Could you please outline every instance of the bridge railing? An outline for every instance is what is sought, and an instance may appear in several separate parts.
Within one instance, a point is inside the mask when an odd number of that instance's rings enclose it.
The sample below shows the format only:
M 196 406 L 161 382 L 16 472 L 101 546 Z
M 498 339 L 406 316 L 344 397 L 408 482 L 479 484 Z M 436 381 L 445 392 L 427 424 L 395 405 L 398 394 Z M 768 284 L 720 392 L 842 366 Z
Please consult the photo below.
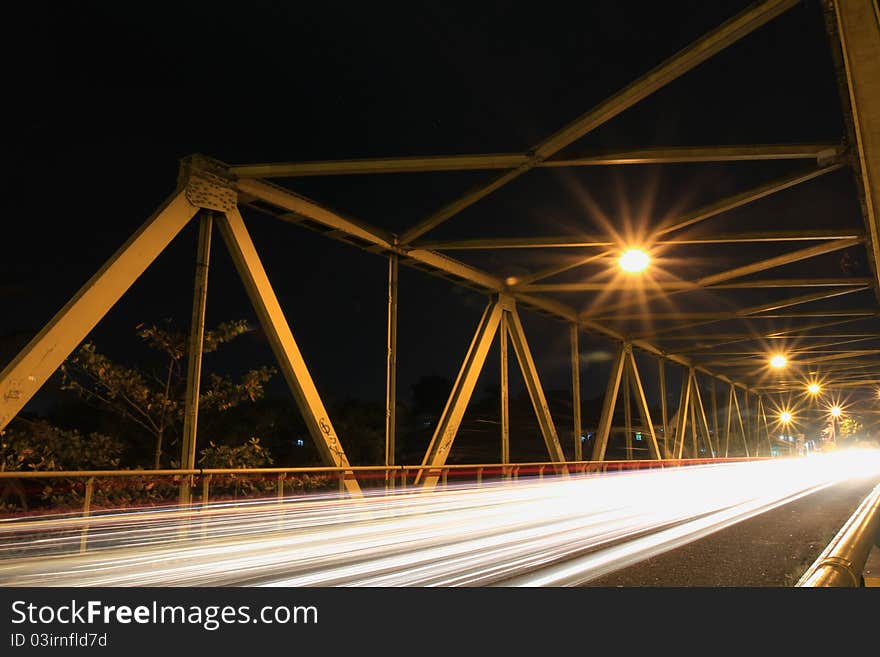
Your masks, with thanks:
M 880 484 L 863 501 L 855 512 L 796 584 L 797 587 L 858 587 L 863 585 L 863 571 L 870 552 L 876 543 L 880 547 Z
M 588 461 L 455 464 L 439 466 L 415 465 L 330 467 L 326 466 L 302 467 L 164 469 L 148 470 L 0 471 L 0 516 L 66 511 L 79 511 L 84 517 L 103 508 L 133 508 L 171 504 L 179 499 L 179 492 L 184 486 L 201 493 L 193 498 L 198 506 L 206 506 L 212 501 L 233 501 L 274 496 L 280 499 L 313 491 L 345 491 L 344 481 L 354 478 L 363 489 L 414 490 L 419 479 L 436 476 L 438 486 L 469 482 L 478 485 L 493 480 L 515 481 L 527 477 L 541 478 L 567 472 L 573 474 L 601 473 L 759 460 L 755 458 L 736 457 L 732 458 L 700 458 L 652 460 Z M 38 501 L 36 510 L 28 503 L 29 499 Z
M 102 512 L 154 508 L 168 517 L 211 510 L 211 503 L 232 504 L 276 498 L 280 503 L 305 498 L 309 492 L 323 491 L 346 496 L 345 479 L 353 476 L 365 492 L 407 494 L 422 490 L 416 478 L 437 477 L 436 487 L 443 488 L 466 482 L 479 486 L 493 482 L 511 482 L 530 477 L 540 479 L 565 472 L 576 475 L 683 467 L 764 459 L 744 458 L 723 458 L 611 461 L 587 461 L 454 464 L 441 466 L 407 465 L 390 466 L 235 468 L 61 471 L 0 471 L 0 505 L 7 496 L 11 486 L 16 489 L 25 511 L 0 514 L 8 524 L 0 525 L 0 550 L 4 555 L 26 550 L 31 540 L 51 535 L 56 539 L 55 550 L 85 553 L 98 538 L 90 535 Z M 39 484 L 44 507 L 28 512 L 26 500 L 29 484 Z M 187 504 L 178 504 L 183 486 L 202 491 L 200 497 L 186 496 Z M 49 527 L 42 522 L 7 522 L 14 519 L 49 520 Z M 68 500 L 67 504 L 45 504 L 59 498 Z M 114 516 L 101 514 L 104 520 L 111 520 Z M 142 496 L 135 501 L 133 495 Z

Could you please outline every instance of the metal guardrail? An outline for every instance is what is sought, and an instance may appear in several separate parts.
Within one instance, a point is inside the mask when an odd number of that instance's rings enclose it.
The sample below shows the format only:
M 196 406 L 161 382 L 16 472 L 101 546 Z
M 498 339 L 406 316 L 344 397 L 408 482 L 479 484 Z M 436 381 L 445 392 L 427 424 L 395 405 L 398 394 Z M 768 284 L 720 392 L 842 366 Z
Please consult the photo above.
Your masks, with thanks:
M 862 573 L 869 554 L 873 546 L 880 543 L 880 485 L 877 485 L 864 500 L 817 559 L 797 582 L 796 587 L 859 587 L 864 585 Z
M 137 470 L 9 471 L 0 471 L 0 489 L 4 480 L 59 480 L 84 479 L 82 516 L 87 517 L 93 511 L 92 500 L 96 479 L 115 479 L 172 478 L 172 483 L 181 487 L 197 488 L 196 479 L 200 481 L 201 493 L 200 506 L 209 504 L 210 486 L 223 476 L 276 477 L 275 488 L 279 499 L 285 497 L 285 486 L 294 482 L 285 479 L 289 475 L 316 475 L 338 480 L 339 493 L 345 493 L 345 480 L 354 477 L 361 483 L 373 482 L 378 487 L 389 489 L 411 489 L 417 475 L 438 476 L 440 487 L 447 485 L 450 476 L 461 481 L 474 481 L 479 487 L 485 479 L 519 480 L 520 475 L 539 477 L 566 472 L 576 474 L 596 473 L 689 466 L 694 465 L 762 460 L 769 457 L 736 457 L 724 458 L 611 461 L 585 461 L 455 464 L 440 466 L 415 465 L 334 467 L 330 466 L 301 467 L 171 469 Z
M 115 479 L 171 478 L 174 485 L 194 491 L 197 477 L 201 486 L 201 497 L 197 504 L 204 510 L 210 503 L 211 483 L 224 476 L 275 477 L 275 493 L 279 502 L 285 498 L 286 475 L 322 475 L 338 478 L 339 494 L 346 494 L 345 477 L 356 477 L 361 484 L 372 479 L 377 487 L 398 491 L 419 490 L 419 486 L 408 485 L 420 474 L 439 477 L 439 488 L 447 487 L 449 475 L 473 482 L 479 487 L 487 479 L 494 478 L 514 482 L 522 475 L 540 478 L 565 472 L 577 474 L 615 472 L 761 460 L 765 460 L 770 457 L 736 457 L 725 458 L 612 461 L 584 461 L 461 464 L 438 466 L 412 465 L 382 466 L 352 466 L 348 468 L 329 466 L 307 467 L 172 469 L 142 470 L 42 471 L 0 471 L 0 485 L 6 480 L 58 480 L 81 479 L 83 487 L 83 503 L 77 530 L 80 534 L 79 553 L 85 553 L 89 548 L 90 516 L 94 513 L 93 502 L 96 480 Z M 192 508 L 192 500 L 189 496 L 182 508 Z M 264 490 L 258 497 L 265 498 L 268 492 Z

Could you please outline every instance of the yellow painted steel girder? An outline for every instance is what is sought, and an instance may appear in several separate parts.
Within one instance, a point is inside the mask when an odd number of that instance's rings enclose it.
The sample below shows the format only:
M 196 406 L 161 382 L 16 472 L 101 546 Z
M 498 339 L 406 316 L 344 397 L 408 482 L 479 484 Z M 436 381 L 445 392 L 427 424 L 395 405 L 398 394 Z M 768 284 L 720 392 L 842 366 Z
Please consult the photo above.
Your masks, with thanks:
M 178 190 L 152 215 L 48 323 L 0 374 L 0 430 L 6 426 L 122 296 L 199 210 L 187 197 L 188 190 Z
M 738 14 L 696 41 L 614 95 L 579 117 L 531 149 L 529 161 L 468 192 L 410 228 L 401 235 L 400 244 L 408 244 L 422 235 L 557 153 L 567 146 L 613 118 L 651 94 L 708 59 L 712 56 L 795 5 L 798 0 L 764 0 Z
M 349 467 L 349 462 L 281 308 L 258 254 L 238 210 L 234 209 L 217 218 L 218 227 L 261 323 L 287 383 L 293 393 L 307 427 L 325 462 L 336 467 Z M 352 495 L 360 495 L 360 488 L 354 477 L 343 477 L 345 489 Z
M 869 251 L 878 285 L 875 289 L 880 295 L 880 210 L 880 10 L 876 0 L 836 0 L 833 5 L 846 76 L 853 135 L 857 151 L 858 184 L 862 193 L 864 218 L 870 243 Z

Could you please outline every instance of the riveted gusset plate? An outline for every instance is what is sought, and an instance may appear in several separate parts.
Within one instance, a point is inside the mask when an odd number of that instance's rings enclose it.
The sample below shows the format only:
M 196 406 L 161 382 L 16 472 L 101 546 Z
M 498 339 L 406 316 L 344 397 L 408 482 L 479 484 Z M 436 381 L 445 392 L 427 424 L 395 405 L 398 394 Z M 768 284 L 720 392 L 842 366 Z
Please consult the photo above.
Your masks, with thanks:
M 225 166 L 219 162 L 201 155 L 191 155 L 181 161 L 178 184 L 184 190 L 187 200 L 192 204 L 200 208 L 225 212 L 235 209 L 238 200 L 237 192 L 233 187 Z

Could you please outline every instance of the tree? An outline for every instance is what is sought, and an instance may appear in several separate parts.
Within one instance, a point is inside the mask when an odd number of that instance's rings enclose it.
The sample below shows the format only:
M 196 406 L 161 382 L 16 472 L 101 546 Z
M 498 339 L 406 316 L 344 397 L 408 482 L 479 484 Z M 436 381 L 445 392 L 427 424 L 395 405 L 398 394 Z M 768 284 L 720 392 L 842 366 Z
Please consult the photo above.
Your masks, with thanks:
M 0 471 L 113 469 L 118 467 L 124 447 L 117 439 L 95 432 L 84 435 L 77 430 L 67 430 L 56 427 L 43 420 L 33 420 L 17 417 L 5 432 L 0 432 Z
M 94 343 L 86 342 L 61 367 L 63 389 L 73 391 L 88 403 L 111 412 L 150 436 L 154 445 L 154 468 L 160 468 L 165 444 L 169 434 L 177 440 L 181 435 L 185 405 L 186 368 L 188 349 L 188 339 L 184 332 L 175 328 L 169 319 L 161 324 L 141 324 L 136 327 L 137 336 L 159 356 L 159 367 L 154 369 L 129 367 L 115 362 L 98 351 Z M 239 381 L 212 373 L 203 378 L 199 399 L 199 410 L 223 412 L 247 401 L 254 402 L 264 395 L 264 385 L 275 373 L 274 368 L 265 366 L 247 371 Z M 205 330 L 203 352 L 211 353 L 252 329 L 244 319 L 222 323 L 212 330 Z
M 840 418 L 836 433 L 838 441 L 854 440 L 862 433 L 864 426 L 858 419 L 850 416 Z

